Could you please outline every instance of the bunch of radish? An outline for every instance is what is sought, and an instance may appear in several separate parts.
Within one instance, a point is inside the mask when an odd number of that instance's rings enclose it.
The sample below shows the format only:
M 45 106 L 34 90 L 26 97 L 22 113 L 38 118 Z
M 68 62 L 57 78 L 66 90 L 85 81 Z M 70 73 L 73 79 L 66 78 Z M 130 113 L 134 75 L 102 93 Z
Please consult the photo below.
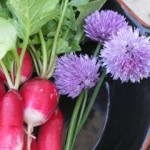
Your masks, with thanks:
M 57 6 L 60 0 L 54 0 L 34 1 L 32 6 L 37 7 L 38 12 L 39 13 L 35 14 L 36 11 L 31 10 L 31 4 L 25 0 L 18 0 L 17 2 L 13 0 L 7 0 L 7 5 L 5 0 L 3 5 L 0 4 L 1 7 L 6 6 L 11 15 L 6 19 L 0 16 L 0 88 L 0 150 L 50 150 L 62 150 L 62 144 L 63 116 L 59 107 L 59 95 L 56 87 L 54 83 L 51 79 L 54 71 L 56 59 L 56 42 L 54 44 L 52 50 L 50 50 L 49 44 L 46 44 L 47 37 L 43 33 L 42 28 L 51 18 L 51 13 Z M 38 44 L 33 44 L 30 37 L 34 38 L 38 36 Z M 34 128 L 39 128 L 39 134 Z
M 22 63 L 20 70 L 20 79 L 18 84 L 18 88 L 15 88 L 15 86 L 12 86 L 17 76 L 16 71 L 16 62 L 13 63 L 11 71 L 8 71 L 5 76 L 6 69 L 3 67 L 0 68 L 0 150 L 49 150 L 50 147 L 53 150 L 62 150 L 62 142 L 63 120 L 63 116 L 58 106 L 59 100 L 59 96 L 56 87 L 53 82 L 43 77 L 33 75 L 34 70 L 32 58 L 29 52 L 26 50 Z M 34 134 L 34 127 L 39 127 L 39 133 L 36 133 L 36 137 Z M 21 52 L 21 48 L 18 48 L 17 52 L 19 58 Z M 12 79 L 8 82 L 7 82 L 9 78 Z

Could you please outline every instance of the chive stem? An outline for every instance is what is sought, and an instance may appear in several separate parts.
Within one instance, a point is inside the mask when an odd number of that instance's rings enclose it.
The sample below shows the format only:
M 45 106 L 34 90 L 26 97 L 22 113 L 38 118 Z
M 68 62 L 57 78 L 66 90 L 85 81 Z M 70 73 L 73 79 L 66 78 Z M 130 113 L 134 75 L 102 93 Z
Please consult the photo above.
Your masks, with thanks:
M 83 117 L 81 121 L 80 125 L 77 130 L 77 134 L 79 134 L 79 133 L 87 119 L 90 112 L 92 108 L 96 98 L 100 89 L 105 78 L 106 73 L 104 70 L 103 72 L 98 83 L 97 84 L 93 93 L 90 100 L 89 101 L 89 102 L 83 115 Z
M 82 104 L 83 97 L 84 95 L 84 91 L 82 91 L 77 100 L 74 108 L 70 123 L 67 136 L 65 148 L 64 150 L 71 150 L 72 144 L 73 136 L 75 132 L 75 127 L 77 123 L 77 119 L 81 104 Z
M 77 130 L 79 127 L 82 120 L 83 116 L 86 106 L 87 102 L 87 98 L 88 94 L 87 89 L 83 90 L 86 91 L 84 93 L 84 97 L 80 110 L 81 108 L 80 112 L 79 117 L 76 128 L 73 138 L 72 143 L 71 149 L 69 150 L 72 150 L 77 136 Z
M 95 57 L 99 54 L 101 46 L 101 45 L 100 41 L 97 45 L 95 50 L 93 56 L 95 56 Z

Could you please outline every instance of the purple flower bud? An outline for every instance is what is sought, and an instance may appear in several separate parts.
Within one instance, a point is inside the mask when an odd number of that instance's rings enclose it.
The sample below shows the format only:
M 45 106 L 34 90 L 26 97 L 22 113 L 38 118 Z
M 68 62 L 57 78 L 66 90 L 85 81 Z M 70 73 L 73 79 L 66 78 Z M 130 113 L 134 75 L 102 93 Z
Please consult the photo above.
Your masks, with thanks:
M 74 53 L 72 53 L 68 55 L 67 54 L 62 56 L 57 60 L 56 67 L 54 74 L 55 82 L 60 94 L 64 95 L 68 95 L 70 97 L 74 98 L 78 96 L 84 88 L 91 88 L 95 85 L 99 78 L 99 74 L 98 72 L 100 65 L 97 61 L 97 58 L 93 57 L 90 58 L 88 55 L 82 56 L 84 55 L 80 55 L 79 57 Z
M 93 40 L 100 42 L 103 42 L 108 40 L 112 34 L 113 33 L 115 34 L 118 30 L 119 29 L 123 27 L 128 25 L 128 23 L 126 22 L 124 17 L 116 12 L 112 11 L 113 10 L 109 10 L 105 11 L 103 10 L 101 11 L 96 11 L 94 12 L 85 19 L 85 23 L 84 27 L 87 38 L 88 37 Z

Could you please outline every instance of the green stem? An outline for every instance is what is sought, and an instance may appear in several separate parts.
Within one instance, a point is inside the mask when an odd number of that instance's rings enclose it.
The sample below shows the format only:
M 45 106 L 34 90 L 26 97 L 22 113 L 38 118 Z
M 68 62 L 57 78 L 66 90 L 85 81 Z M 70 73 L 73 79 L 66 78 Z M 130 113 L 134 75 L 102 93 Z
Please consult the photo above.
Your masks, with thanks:
M 29 31 L 27 31 L 26 36 L 24 40 L 23 45 L 20 56 L 20 60 L 19 64 L 20 62 L 20 66 L 21 67 L 17 68 L 17 74 L 16 72 L 17 75 L 15 81 L 15 89 L 18 89 L 20 84 L 20 76 L 21 68 L 22 64 L 26 49 L 28 44 L 29 36 Z
M 43 34 L 41 30 L 39 32 L 39 36 L 41 41 L 42 47 L 43 61 L 42 71 L 41 76 L 42 77 L 46 77 L 47 65 L 47 53 L 45 41 L 43 35 Z
M 3 61 L 4 60 L 0 60 L 0 63 L 6 78 L 9 88 L 12 89 L 14 88 L 14 86 L 12 82 L 8 71 Z
M 52 76 L 55 68 L 56 60 L 56 55 L 55 57 L 55 61 L 51 68 L 51 69 L 48 75 L 47 76 L 48 79 Z
M 87 101 L 87 97 L 88 93 L 86 88 L 84 91 L 84 98 L 81 110 L 80 115 L 78 120 L 77 127 L 79 126 L 83 116 L 83 112 L 84 113 Z
M 36 70 L 38 75 L 39 76 L 40 76 L 40 72 L 42 72 L 42 65 L 41 58 L 40 60 L 37 56 L 36 58 L 36 50 L 34 46 L 35 45 L 30 44 L 31 50 L 30 50 L 32 57 L 34 60 L 33 59 L 35 67 L 38 67 L 34 69 L 38 69 Z
M 30 32 L 28 32 L 25 38 L 23 45 L 23 47 L 21 51 L 20 58 L 20 63 L 22 66 L 22 63 L 25 53 L 28 43 L 29 38 L 29 34 L 28 33 Z
M 105 78 L 106 73 L 104 70 L 103 72 L 98 83 L 97 84 L 93 93 L 90 100 L 89 99 L 89 104 L 87 106 L 82 118 L 80 125 L 77 130 L 77 134 L 79 134 L 80 131 L 87 119 L 90 112 L 92 108 L 96 98 L 100 89 Z
M 40 74 L 39 67 L 36 59 L 34 55 L 34 52 L 33 51 L 29 49 L 29 51 L 31 55 L 34 65 L 36 72 L 39 77 Z
M 65 150 L 70 150 L 71 148 L 72 141 L 73 139 L 72 140 L 73 136 L 74 132 L 75 132 L 75 128 L 77 119 L 81 104 L 82 104 L 83 96 L 84 96 L 84 92 L 82 92 L 78 98 L 76 103 L 75 106 L 71 119 L 70 124 L 68 131 L 68 133 L 66 141 Z
M 20 60 L 19 64 L 20 62 L 20 66 L 21 67 L 17 68 L 17 72 L 16 73 L 17 75 L 15 79 L 15 88 L 18 89 L 20 84 L 20 78 L 21 68 L 24 57 L 28 43 L 30 34 L 30 21 L 28 18 L 27 23 L 27 29 L 25 37 L 23 40 L 23 45 L 20 55 Z M 26 13 L 29 14 L 29 12 Z
M 10 77 L 13 84 L 14 86 L 15 82 L 15 78 L 16 74 L 15 75 L 16 69 L 16 64 L 14 60 L 12 63 L 12 66 L 15 66 L 10 68 L 12 69 L 9 70 L 10 73 L 8 74 L 11 74 Z M 14 69 L 15 69 L 15 70 L 14 71 Z
M 93 56 L 97 57 L 96 56 L 100 53 L 101 44 L 100 41 L 97 45 L 97 46 L 94 52 Z
M 19 58 L 17 50 L 16 49 L 12 52 L 14 52 L 14 54 L 17 66 L 17 70 L 15 80 L 15 85 L 14 87 L 17 91 L 18 87 L 19 89 L 20 81 L 21 68 L 20 65 Z M 18 80 L 17 81 L 17 79 L 18 79 Z
M 72 150 L 77 136 L 77 130 L 79 127 L 83 117 L 84 112 L 86 107 L 87 101 L 87 97 L 88 93 L 86 88 L 84 91 L 86 91 L 84 93 L 84 97 L 82 105 L 80 112 L 79 118 L 78 121 L 75 132 L 72 142 L 72 146 L 70 150 Z
M 50 61 L 48 69 L 50 73 L 48 74 L 48 78 L 50 78 L 52 76 L 53 72 L 54 71 L 52 71 L 55 65 L 56 61 L 56 55 L 55 57 L 56 53 L 57 43 L 59 35 L 60 30 L 62 25 L 65 14 L 69 0 L 65 0 L 64 5 L 60 18 L 56 31 L 56 33 L 54 37 L 54 42 L 53 42 L 51 54 Z

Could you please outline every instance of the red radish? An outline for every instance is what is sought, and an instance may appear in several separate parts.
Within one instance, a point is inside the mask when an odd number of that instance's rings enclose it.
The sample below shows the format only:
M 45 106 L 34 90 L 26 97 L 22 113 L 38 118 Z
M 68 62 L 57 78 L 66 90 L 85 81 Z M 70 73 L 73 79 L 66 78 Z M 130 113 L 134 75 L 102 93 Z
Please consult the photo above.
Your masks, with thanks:
M 4 73 L 1 67 L 0 69 L 0 79 L 5 83 L 6 82 L 6 78 Z
M 1 108 L 1 104 L 4 96 L 6 92 L 3 81 L 1 79 L 0 81 L 0 106 Z
M 23 144 L 23 113 L 22 102 L 22 98 L 18 92 L 14 90 L 9 90 L 5 95 L 2 101 L 0 112 L 0 150 L 22 150 Z
M 37 150 L 36 145 L 36 139 L 32 138 L 31 149 L 32 150 Z
M 59 109 L 56 109 L 54 114 L 53 115 L 45 124 L 41 125 L 38 136 L 37 145 L 37 150 L 62 150 L 62 135 L 63 131 L 64 121 L 62 113 Z
M 20 82 L 23 83 L 28 80 L 31 76 L 33 72 L 33 67 L 32 58 L 29 52 L 27 51 L 26 51 L 24 56 L 22 65 L 21 70 L 21 75 Z M 18 53 L 20 56 L 21 50 L 21 48 L 18 48 Z
M 31 76 L 33 72 L 33 65 L 32 58 L 29 52 L 27 51 L 26 51 L 24 56 L 21 68 L 21 72 L 20 75 L 21 73 L 20 82 L 21 84 L 28 80 Z M 7 84 L 7 81 L 4 73 L 1 67 L 0 70 L 0 80 L 1 78 L 3 82 Z M 21 52 L 21 48 L 18 48 L 19 49 L 17 49 L 19 56 Z
M 56 88 L 54 84 L 50 81 L 46 79 L 38 77 L 36 77 L 31 80 L 29 80 L 21 86 L 20 93 L 21 94 L 23 98 L 24 120 L 25 122 L 28 126 L 28 149 L 30 149 L 30 136 L 33 130 L 33 127 L 38 126 L 44 123 L 51 117 L 55 110 L 58 104 L 58 93 Z

